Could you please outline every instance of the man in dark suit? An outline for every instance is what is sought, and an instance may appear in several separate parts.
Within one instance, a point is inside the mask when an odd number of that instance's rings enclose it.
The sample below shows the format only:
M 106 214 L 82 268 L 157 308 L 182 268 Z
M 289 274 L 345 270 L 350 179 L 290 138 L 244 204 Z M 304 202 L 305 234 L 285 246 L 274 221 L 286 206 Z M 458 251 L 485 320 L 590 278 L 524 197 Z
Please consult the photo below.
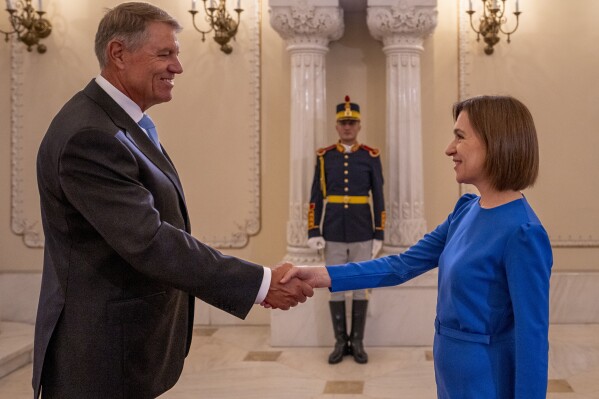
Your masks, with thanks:
M 385 214 L 383 192 L 383 178 L 379 150 L 358 143 L 357 136 L 361 129 L 359 105 L 350 101 L 349 96 L 345 96 L 345 101 L 336 106 L 336 129 L 340 139 L 337 143 L 317 151 L 317 160 L 311 193 L 308 217 L 308 245 L 314 249 L 324 249 L 325 265 L 334 265 L 367 260 L 375 257 L 381 249 L 384 237 Z M 345 292 L 331 293 L 330 308 L 336 344 L 328 360 L 331 365 L 341 362 L 344 356 L 351 354 L 357 363 L 367 363 L 368 357 L 363 347 L 363 341 L 369 292 L 365 290 L 352 291 L 352 310 L 351 333 L 347 334 L 345 303 Z
M 311 287 L 297 279 L 292 285 L 280 285 L 279 280 L 290 265 L 284 265 L 273 270 L 223 254 L 203 244 L 190 235 L 190 223 L 183 192 L 176 170 L 144 112 L 152 106 L 170 100 L 175 76 L 182 72 L 176 35 L 182 27 L 163 10 L 145 3 L 124 3 L 107 12 L 99 26 L 94 45 L 102 72 L 67 103 L 51 123 L 39 149 L 37 168 L 43 226 L 46 239 L 42 282 L 35 334 L 33 377 L 34 397 L 79 399 L 154 398 L 171 388 L 178 379 L 191 343 L 195 297 L 243 319 L 254 304 L 265 301 L 277 308 L 288 309 L 312 295 Z

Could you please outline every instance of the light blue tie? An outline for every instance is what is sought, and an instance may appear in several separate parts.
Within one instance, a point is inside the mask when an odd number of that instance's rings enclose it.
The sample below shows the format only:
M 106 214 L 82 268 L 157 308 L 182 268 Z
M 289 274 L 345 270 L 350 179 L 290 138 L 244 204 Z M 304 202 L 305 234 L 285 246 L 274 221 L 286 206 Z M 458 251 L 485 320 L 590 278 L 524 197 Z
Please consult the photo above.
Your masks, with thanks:
M 153 143 L 155 144 L 158 149 L 160 149 L 160 145 L 159 143 L 157 131 L 153 122 L 150 117 L 146 114 L 144 114 L 142 118 L 139 122 L 138 124 L 144 129 L 145 129 Z

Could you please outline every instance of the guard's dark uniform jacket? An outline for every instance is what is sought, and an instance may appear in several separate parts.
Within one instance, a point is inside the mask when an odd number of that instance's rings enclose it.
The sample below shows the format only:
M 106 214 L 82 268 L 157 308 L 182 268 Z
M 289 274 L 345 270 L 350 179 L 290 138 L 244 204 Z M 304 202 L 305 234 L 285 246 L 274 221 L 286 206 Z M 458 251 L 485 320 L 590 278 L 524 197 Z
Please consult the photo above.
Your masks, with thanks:
M 375 239 L 383 240 L 385 220 L 383 189 L 383 177 L 379 150 L 371 148 L 365 145 L 355 144 L 352 148 L 350 153 L 344 153 L 345 148 L 339 143 L 317 150 L 317 160 L 311 194 L 308 218 L 308 238 L 322 236 L 326 241 L 341 242 L 357 242 Z M 326 209 L 321 229 L 320 223 L 322 219 L 323 205 L 325 198 L 327 202 Z M 372 217 L 369 194 L 372 194 L 372 208 L 374 212 L 374 222 Z

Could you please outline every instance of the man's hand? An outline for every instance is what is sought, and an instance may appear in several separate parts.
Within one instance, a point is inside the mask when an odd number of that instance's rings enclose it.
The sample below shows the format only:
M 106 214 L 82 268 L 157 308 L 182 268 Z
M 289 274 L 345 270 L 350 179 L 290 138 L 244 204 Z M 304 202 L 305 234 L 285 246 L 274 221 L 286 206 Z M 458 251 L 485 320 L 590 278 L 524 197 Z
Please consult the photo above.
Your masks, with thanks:
M 308 284 L 314 288 L 325 288 L 331 286 L 331 278 L 325 266 L 294 266 L 287 272 L 281 281 L 281 283 L 286 283 L 295 279 L 299 279 Z
M 314 250 L 320 250 L 324 248 L 326 244 L 326 242 L 323 237 L 312 237 L 307 240 L 307 243 L 308 247 Z
M 272 269 L 272 274 L 270 288 L 262 305 L 268 308 L 288 310 L 291 307 L 296 306 L 299 302 L 304 303 L 308 297 L 313 297 L 313 289 L 308 283 L 304 282 L 297 278 L 288 278 L 284 283 L 280 282 L 284 275 L 291 269 L 293 265 L 289 263 L 285 263 Z

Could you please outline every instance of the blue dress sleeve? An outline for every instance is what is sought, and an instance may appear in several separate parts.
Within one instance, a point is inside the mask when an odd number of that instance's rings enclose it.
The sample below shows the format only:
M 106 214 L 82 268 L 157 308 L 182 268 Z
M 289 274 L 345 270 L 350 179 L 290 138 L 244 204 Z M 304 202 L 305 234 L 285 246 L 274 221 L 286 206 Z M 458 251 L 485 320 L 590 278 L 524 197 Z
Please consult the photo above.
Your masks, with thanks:
M 551 246 L 545 229 L 539 224 L 528 223 L 520 227 L 516 233 L 511 237 L 505 250 L 505 263 L 507 280 L 514 313 L 515 333 L 515 398 L 545 398 L 547 385 L 548 354 L 549 300 L 549 285 L 552 263 L 553 263 Z
M 331 292 L 391 286 L 400 284 L 420 275 L 427 271 L 437 267 L 439 258 L 444 249 L 452 220 L 469 204 L 478 197 L 472 194 L 465 194 L 458 201 L 453 211 L 443 223 L 430 233 L 426 234 L 424 237 L 402 254 L 388 256 L 372 260 L 356 263 L 349 263 L 344 265 L 326 266 L 331 279 Z
M 331 292 L 390 286 L 401 284 L 437 266 L 439 257 L 444 247 L 448 225 L 447 221 L 440 225 L 432 232 L 426 235 L 419 241 L 405 252 L 398 255 L 392 255 L 372 260 L 356 263 L 349 263 L 344 265 L 326 266 L 331 279 Z

